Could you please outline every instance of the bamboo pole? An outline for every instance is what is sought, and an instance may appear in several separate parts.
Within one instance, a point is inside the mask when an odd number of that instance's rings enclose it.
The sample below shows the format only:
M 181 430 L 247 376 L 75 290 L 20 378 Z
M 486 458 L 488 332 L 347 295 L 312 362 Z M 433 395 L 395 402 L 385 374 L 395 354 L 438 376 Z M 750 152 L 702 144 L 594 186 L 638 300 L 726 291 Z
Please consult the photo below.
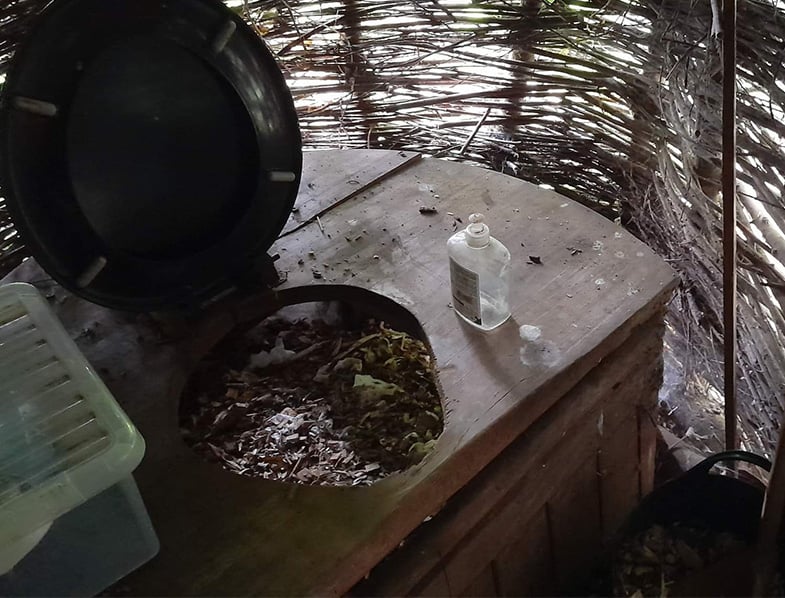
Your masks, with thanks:
M 723 199 L 723 309 L 724 355 L 725 435 L 726 450 L 732 450 L 738 447 L 737 422 L 737 378 L 736 374 L 737 360 L 737 311 L 736 304 L 737 274 L 736 270 L 737 254 L 736 229 L 737 224 L 736 209 L 736 0 L 724 0 L 722 13 L 723 89 L 722 133 L 723 139 L 722 179 Z

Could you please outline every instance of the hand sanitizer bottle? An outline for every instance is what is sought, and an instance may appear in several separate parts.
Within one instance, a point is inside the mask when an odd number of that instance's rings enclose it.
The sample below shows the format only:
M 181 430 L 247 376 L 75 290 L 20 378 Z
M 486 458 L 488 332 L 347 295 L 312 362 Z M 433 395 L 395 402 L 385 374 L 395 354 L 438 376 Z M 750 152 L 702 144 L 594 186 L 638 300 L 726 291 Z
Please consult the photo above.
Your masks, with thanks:
M 472 325 L 483 330 L 492 330 L 506 321 L 510 316 L 508 293 L 508 274 L 511 257 L 508 249 L 499 241 L 490 235 L 489 227 L 484 223 L 482 214 L 471 214 L 469 226 L 450 237 L 447 244 L 450 266 L 451 285 L 453 306 L 457 313 Z

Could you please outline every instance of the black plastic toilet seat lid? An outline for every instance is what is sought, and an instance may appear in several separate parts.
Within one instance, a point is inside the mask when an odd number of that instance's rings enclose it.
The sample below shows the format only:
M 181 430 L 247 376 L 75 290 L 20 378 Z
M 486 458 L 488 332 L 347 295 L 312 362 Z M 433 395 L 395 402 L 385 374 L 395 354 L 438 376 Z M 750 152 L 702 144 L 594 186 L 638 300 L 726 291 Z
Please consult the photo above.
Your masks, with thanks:
M 199 305 L 230 289 L 262 260 L 288 219 L 296 197 L 302 166 L 301 138 L 292 99 L 276 61 L 256 33 L 218 0 L 57 0 L 50 4 L 13 60 L 0 107 L 0 155 L 3 192 L 16 227 L 43 268 L 62 285 L 93 302 L 122 309 L 153 310 Z

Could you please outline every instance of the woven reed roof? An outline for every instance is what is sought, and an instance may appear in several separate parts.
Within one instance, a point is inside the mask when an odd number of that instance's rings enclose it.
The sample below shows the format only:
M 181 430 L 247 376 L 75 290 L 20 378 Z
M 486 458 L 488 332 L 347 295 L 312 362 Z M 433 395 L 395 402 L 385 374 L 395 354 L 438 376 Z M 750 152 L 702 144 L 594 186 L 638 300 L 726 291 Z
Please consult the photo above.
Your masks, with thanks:
M 371 147 L 415 150 L 443 158 L 473 162 L 550 187 L 619 221 L 661 253 L 680 273 L 684 283 L 670 308 L 670 341 L 690 397 L 716 396 L 722 385 L 720 154 L 721 83 L 718 0 L 273 0 L 228 2 L 257 29 L 277 55 L 297 102 L 307 148 Z M 747 447 L 770 453 L 782 418 L 785 377 L 785 324 L 781 304 L 785 295 L 785 206 L 781 190 L 785 181 L 785 67 L 785 1 L 739 0 L 739 90 L 739 324 L 741 376 L 739 395 L 742 440 Z M 44 1 L 15 0 L 0 9 L 0 70 Z M 25 254 L 0 206 L 0 269 L 12 267 Z

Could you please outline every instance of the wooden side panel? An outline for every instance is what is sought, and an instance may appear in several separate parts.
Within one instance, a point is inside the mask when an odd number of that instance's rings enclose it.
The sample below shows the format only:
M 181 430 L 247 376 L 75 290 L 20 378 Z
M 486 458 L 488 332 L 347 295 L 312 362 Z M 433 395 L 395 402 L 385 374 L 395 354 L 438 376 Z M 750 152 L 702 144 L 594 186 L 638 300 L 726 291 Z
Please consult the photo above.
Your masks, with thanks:
M 499 595 L 496 586 L 494 567 L 492 562 L 478 575 L 474 582 L 459 595 L 468 598 L 481 597 L 494 597 Z
M 638 460 L 634 458 L 638 445 L 639 432 L 637 422 L 637 414 L 634 406 L 628 406 L 628 419 L 614 430 L 604 429 L 600 450 L 598 454 L 602 532 L 604 541 L 611 537 L 638 502 L 640 494 L 639 465 Z
M 453 592 L 460 592 L 472 583 L 476 572 L 492 560 L 506 547 L 525 537 L 528 523 L 533 513 L 537 513 L 550 498 L 573 488 L 578 492 L 577 500 L 583 500 L 587 485 L 582 481 L 576 486 L 576 467 L 588 454 L 590 458 L 593 499 L 594 506 L 599 504 L 598 484 L 596 473 L 596 453 L 598 446 L 598 433 L 595 426 L 584 423 L 565 431 L 561 440 L 550 454 L 544 455 L 509 495 L 445 558 L 444 565 Z M 598 527 L 585 533 L 599 536 Z M 565 510 L 576 510 L 576 505 L 564 505 Z M 596 413 L 588 418 L 588 422 L 597 417 Z M 595 520 L 599 521 L 598 508 Z M 573 555 L 566 555 L 571 559 Z
M 507 547 L 496 557 L 495 564 L 499 595 L 507 597 L 547 595 L 553 591 L 553 581 L 554 577 L 552 552 L 546 507 L 543 506 L 523 529 L 520 538 Z
M 600 495 L 596 453 L 592 453 L 574 472 L 571 482 L 564 488 L 564 492 L 556 495 L 548 504 L 548 511 L 554 557 L 556 589 L 561 593 L 580 588 L 596 564 L 601 551 Z
M 639 439 L 640 483 L 640 496 L 643 497 L 653 491 L 655 470 L 655 459 L 657 432 L 656 424 L 650 412 L 642 406 L 638 411 Z
M 449 586 L 448 580 L 443 568 L 437 567 L 423 582 L 419 587 L 415 588 L 411 595 L 421 597 L 437 597 L 452 596 L 453 594 Z

